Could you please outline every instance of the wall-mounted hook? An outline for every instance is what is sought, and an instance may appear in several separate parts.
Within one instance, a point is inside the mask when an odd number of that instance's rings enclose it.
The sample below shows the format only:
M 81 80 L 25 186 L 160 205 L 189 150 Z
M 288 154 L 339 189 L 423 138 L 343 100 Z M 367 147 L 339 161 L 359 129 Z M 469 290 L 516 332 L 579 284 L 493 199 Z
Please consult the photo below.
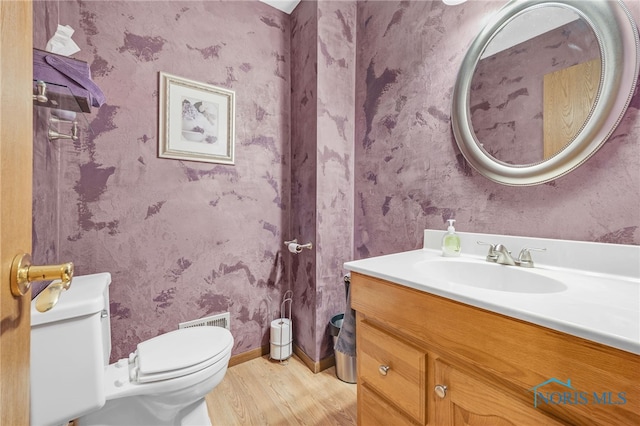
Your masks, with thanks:
M 46 84 L 43 80 L 38 80 L 36 83 L 36 94 L 33 95 L 33 100 L 42 103 L 47 103 L 48 99 L 46 95 Z

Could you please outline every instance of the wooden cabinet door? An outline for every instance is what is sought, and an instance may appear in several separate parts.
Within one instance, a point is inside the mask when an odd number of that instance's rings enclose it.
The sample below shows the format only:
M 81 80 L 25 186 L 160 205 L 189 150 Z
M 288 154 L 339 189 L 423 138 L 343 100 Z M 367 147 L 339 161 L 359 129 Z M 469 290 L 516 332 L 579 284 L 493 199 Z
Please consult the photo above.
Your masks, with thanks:
M 435 425 L 502 426 L 531 425 L 558 425 L 562 424 L 533 407 L 533 402 L 529 403 L 514 397 L 494 386 L 454 367 L 438 359 L 435 363 L 435 380 L 437 384 L 446 386 L 446 394 L 442 398 L 434 394 L 433 399 L 435 407 Z

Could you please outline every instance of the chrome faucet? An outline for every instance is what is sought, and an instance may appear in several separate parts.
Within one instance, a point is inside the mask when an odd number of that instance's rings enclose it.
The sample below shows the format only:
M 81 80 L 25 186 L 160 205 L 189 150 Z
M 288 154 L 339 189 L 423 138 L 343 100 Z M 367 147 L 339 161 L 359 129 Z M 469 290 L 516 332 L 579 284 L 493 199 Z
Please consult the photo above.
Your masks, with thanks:
M 489 262 L 505 265 L 514 266 L 519 266 L 528 268 L 532 268 L 534 265 L 530 251 L 546 251 L 546 248 L 523 248 L 520 252 L 518 258 L 514 260 L 509 250 L 504 245 L 500 244 L 495 245 L 477 240 L 477 244 L 482 245 L 489 245 L 489 250 L 486 259 Z
M 499 264 L 512 266 L 516 266 L 516 263 L 512 257 L 510 252 L 505 246 L 501 244 L 497 244 L 494 249 L 497 256 L 495 262 Z

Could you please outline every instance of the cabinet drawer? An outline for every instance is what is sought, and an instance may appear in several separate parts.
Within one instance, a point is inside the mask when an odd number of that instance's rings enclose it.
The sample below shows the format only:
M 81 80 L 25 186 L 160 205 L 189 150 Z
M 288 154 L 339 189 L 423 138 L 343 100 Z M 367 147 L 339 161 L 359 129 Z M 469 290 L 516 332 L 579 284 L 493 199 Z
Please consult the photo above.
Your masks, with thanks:
M 407 425 L 419 425 L 415 421 L 406 416 L 394 408 L 365 385 L 358 388 L 358 402 L 359 406 L 358 425 L 363 426 L 387 426 L 392 425 L 396 426 Z
M 426 396 L 426 354 L 413 346 L 401 340 L 370 324 L 365 320 L 360 318 L 357 325 L 358 367 L 358 381 L 368 386 L 403 410 L 421 424 L 425 424 Z

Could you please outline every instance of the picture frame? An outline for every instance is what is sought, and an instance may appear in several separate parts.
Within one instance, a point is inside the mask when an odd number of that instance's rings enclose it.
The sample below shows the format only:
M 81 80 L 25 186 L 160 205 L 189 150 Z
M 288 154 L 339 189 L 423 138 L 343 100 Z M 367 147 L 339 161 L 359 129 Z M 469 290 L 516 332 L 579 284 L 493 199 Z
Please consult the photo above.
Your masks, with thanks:
M 159 157 L 173 159 L 234 165 L 235 128 L 235 92 L 230 90 L 166 73 L 159 72 Z

